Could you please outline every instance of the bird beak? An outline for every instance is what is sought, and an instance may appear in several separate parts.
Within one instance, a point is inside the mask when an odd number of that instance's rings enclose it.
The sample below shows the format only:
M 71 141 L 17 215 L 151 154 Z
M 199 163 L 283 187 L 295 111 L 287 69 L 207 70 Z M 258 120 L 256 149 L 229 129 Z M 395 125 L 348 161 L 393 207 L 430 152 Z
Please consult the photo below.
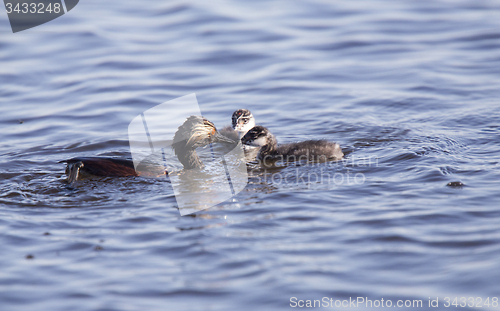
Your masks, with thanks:
M 213 142 L 221 142 L 233 144 L 234 144 L 238 143 L 234 141 L 233 140 L 226 137 L 222 135 L 218 132 L 216 132 L 213 136 Z

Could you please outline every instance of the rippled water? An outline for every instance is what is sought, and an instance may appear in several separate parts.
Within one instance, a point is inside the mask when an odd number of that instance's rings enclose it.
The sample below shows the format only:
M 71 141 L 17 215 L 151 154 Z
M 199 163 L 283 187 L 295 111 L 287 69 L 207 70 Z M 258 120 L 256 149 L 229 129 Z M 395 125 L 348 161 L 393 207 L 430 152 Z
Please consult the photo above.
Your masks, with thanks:
M 495 1 L 215 1 L 81 1 L 70 13 L 34 29 L 12 34 L 5 13 L 0 13 L 0 178 L 0 305 L 2 310 L 265 310 L 290 309 L 290 298 L 305 299 L 364 297 L 371 299 L 421 299 L 426 308 L 429 298 L 439 297 L 441 309 L 446 297 L 498 297 L 500 293 L 500 192 L 500 4 Z M 237 108 L 250 108 L 259 123 L 268 127 L 282 143 L 320 137 L 339 142 L 347 156 L 345 162 L 285 167 L 265 172 L 250 165 L 250 183 L 236 198 L 191 216 L 180 217 L 169 181 L 143 178 L 95 178 L 82 181 L 76 189 L 67 188 L 62 160 L 77 156 L 128 156 L 127 126 L 136 115 L 163 102 L 195 92 L 204 115 L 220 128 L 230 123 L 230 114 Z M 314 179 L 318 173 L 336 177 L 329 182 Z M 461 181 L 465 187 L 448 187 L 453 181 Z M 291 176 L 284 183 L 276 173 Z

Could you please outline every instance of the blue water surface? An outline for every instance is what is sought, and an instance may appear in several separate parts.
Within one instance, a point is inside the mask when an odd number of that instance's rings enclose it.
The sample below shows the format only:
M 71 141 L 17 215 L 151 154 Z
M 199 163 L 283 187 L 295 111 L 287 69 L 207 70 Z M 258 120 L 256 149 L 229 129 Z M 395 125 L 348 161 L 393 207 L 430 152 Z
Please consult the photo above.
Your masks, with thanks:
M 500 295 L 500 25 L 500 2 L 487 0 L 359 1 L 166 1 L 82 0 L 70 13 L 35 28 L 12 34 L 6 14 L 0 10 L 0 310 L 277 310 L 292 308 L 291 300 L 350 299 L 392 300 L 393 308 L 359 305 L 357 309 L 393 309 L 398 300 L 421 300 L 424 306 L 405 309 L 428 309 L 429 300 L 439 298 L 439 310 L 445 308 L 446 297 L 474 297 L 475 301 L 460 310 L 479 310 L 478 296 L 483 303 L 481 310 L 497 310 L 492 300 Z M 82 180 L 76 188 L 67 187 L 62 160 L 78 156 L 126 157 L 129 152 L 127 129 L 132 118 L 160 103 L 195 92 L 203 114 L 220 128 L 229 124 L 232 112 L 240 107 L 250 109 L 259 123 L 269 128 L 281 143 L 323 138 L 340 143 L 347 160 L 337 163 L 291 165 L 266 171 L 251 165 L 249 185 L 233 199 L 195 214 L 181 218 L 171 186 L 165 179 L 131 178 L 93 178 Z M 463 187 L 447 187 L 447 183 L 461 181 Z M 286 182 L 278 177 L 288 174 Z

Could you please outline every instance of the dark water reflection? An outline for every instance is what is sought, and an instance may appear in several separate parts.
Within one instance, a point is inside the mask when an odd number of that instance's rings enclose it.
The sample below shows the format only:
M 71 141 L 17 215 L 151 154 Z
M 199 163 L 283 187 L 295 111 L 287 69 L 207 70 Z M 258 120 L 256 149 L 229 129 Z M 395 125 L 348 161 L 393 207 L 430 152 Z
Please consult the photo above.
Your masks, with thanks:
M 0 216 L 0 305 L 2 310 L 224 310 L 289 309 L 290 297 L 305 299 L 364 297 L 371 299 L 422 299 L 425 307 L 430 297 L 440 297 L 440 308 L 445 297 L 495 297 L 499 295 L 500 218 L 498 189 L 500 173 L 500 75 L 500 6 L 495 1 L 341 2 L 322 1 L 294 2 L 168 2 L 100 1 L 85 0 L 65 16 L 29 31 L 11 35 L 5 15 L 0 30 L 0 121 Z M 128 157 L 127 125 L 135 116 L 159 103 L 195 92 L 204 115 L 220 128 L 230 123 L 230 115 L 236 108 L 247 108 L 283 142 L 323 137 L 341 143 L 347 160 L 338 164 L 294 165 L 265 172 L 251 165 L 249 184 L 236 198 L 191 216 L 180 217 L 171 187 L 166 180 L 142 178 L 96 178 L 84 180 L 74 189 L 64 182 L 64 166 L 57 161 L 77 156 Z M 345 180 L 328 183 L 296 176 L 314 176 L 322 172 Z M 363 176 L 363 182 L 348 182 L 346 177 Z M 463 181 L 464 187 L 446 187 L 452 181 Z M 285 183 L 276 174 L 291 174 Z

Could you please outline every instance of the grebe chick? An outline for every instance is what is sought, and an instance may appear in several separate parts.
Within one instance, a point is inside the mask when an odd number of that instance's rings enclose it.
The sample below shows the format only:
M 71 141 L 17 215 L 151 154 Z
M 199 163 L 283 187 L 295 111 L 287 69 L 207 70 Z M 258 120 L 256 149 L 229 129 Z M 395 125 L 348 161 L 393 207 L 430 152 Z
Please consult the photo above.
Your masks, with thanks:
M 174 136 L 172 147 L 177 157 L 186 169 L 203 168 L 203 164 L 196 152 L 196 148 L 205 146 L 211 143 L 220 142 L 235 144 L 236 142 L 220 134 L 213 123 L 206 119 L 200 116 L 190 116 L 178 129 Z M 131 160 L 97 157 L 79 157 L 59 162 L 67 163 L 66 172 L 68 176 L 68 182 L 72 183 L 77 180 L 81 173 L 97 176 L 114 177 L 140 176 L 142 173 L 135 170 L 134 164 Z
M 250 111 L 246 109 L 239 109 L 234 111 L 232 115 L 232 126 L 225 127 L 221 130 L 221 134 L 234 140 L 238 140 L 242 138 L 247 132 L 255 126 L 255 119 Z
M 344 155 L 339 145 L 335 143 L 324 140 L 309 140 L 301 142 L 278 145 L 275 136 L 266 128 L 262 126 L 256 126 L 249 131 L 248 131 L 242 139 L 242 143 L 251 146 L 260 147 L 259 151 L 257 155 L 257 159 L 265 164 L 269 161 L 271 162 L 279 160 L 289 162 L 304 160 L 317 161 L 340 160 Z

